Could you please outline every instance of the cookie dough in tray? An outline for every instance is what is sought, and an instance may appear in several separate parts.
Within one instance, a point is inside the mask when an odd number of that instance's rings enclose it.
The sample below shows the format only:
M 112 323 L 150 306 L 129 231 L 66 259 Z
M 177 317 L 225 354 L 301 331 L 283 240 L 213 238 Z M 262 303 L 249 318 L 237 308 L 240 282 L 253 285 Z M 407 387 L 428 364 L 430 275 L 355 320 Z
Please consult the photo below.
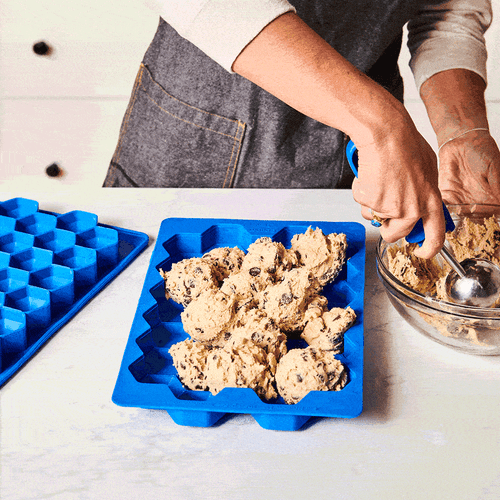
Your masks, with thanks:
M 146 234 L 98 223 L 98 218 L 96 214 L 76 210 L 61 214 L 40 210 L 37 201 L 23 198 L 14 198 L 0 203 L 0 386 L 6 382 L 68 321 L 93 297 L 113 279 L 147 246 L 149 239 Z
M 297 430 L 313 417 L 328 417 L 349 418 L 358 416 L 362 410 L 363 364 L 363 302 L 365 275 L 365 229 L 360 223 L 348 222 L 282 221 L 215 219 L 191 219 L 174 218 L 164 220 L 161 224 L 114 390 L 112 399 L 117 405 L 166 410 L 175 422 L 180 425 L 210 427 L 229 414 L 241 413 L 250 414 L 263 428 L 275 430 Z M 181 321 L 182 305 L 166 299 L 163 280 L 158 269 L 169 271 L 173 263 L 189 258 L 201 256 L 217 247 L 238 247 L 246 252 L 250 244 L 262 237 L 267 236 L 289 248 L 293 235 L 307 231 L 308 227 L 320 228 L 324 234 L 346 233 L 348 247 L 346 263 L 337 278 L 322 290 L 328 301 L 328 307 L 352 307 L 357 317 L 355 324 L 344 334 L 344 352 L 336 356 L 347 367 L 348 381 L 345 387 L 339 391 L 312 391 L 296 404 L 289 405 L 281 398 L 268 401 L 262 400 L 251 388 L 226 388 L 214 396 L 209 391 L 195 391 L 186 389 L 179 380 L 169 350 L 172 345 L 188 338 Z M 302 339 L 288 341 L 288 349 L 307 346 Z

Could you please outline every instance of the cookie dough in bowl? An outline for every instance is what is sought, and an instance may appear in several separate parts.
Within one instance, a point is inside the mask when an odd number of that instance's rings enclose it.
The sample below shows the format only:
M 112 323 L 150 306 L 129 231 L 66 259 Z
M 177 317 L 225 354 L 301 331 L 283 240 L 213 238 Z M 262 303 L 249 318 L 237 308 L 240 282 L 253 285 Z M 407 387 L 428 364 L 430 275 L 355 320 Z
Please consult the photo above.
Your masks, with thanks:
M 402 240 L 390 245 L 380 239 L 377 246 L 377 271 L 391 302 L 404 319 L 421 333 L 440 343 L 471 354 L 490 355 L 500 355 L 500 307 L 484 308 L 454 304 L 448 301 L 444 289 L 444 283 L 450 267 L 438 256 L 430 260 L 419 259 L 413 255 L 414 246 Z M 456 225 L 456 230 L 447 234 L 447 243 L 460 262 L 468 257 L 484 258 L 498 264 L 500 256 L 500 206 L 470 205 L 452 205 L 448 207 Z

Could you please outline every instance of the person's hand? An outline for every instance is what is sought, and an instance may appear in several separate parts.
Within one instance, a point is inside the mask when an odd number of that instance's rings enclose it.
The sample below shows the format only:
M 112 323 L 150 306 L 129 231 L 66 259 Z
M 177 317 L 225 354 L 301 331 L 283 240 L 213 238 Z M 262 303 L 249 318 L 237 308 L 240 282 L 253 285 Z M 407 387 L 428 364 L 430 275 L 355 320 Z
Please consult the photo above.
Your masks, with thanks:
M 354 180 L 352 188 L 354 198 L 362 207 L 362 216 L 368 220 L 372 219 L 373 213 L 386 220 L 380 228 L 381 237 L 390 244 L 409 234 L 416 222 L 422 217 L 426 238 L 422 246 L 415 251 L 416 255 L 423 258 L 431 258 L 441 249 L 445 238 L 445 223 L 441 197 L 438 187 L 438 178 L 437 159 L 431 147 L 418 132 L 411 122 L 398 133 L 389 134 L 370 144 L 361 145 L 358 150 L 358 177 Z
M 444 144 L 440 152 L 439 183 L 443 199 L 448 204 L 481 204 L 500 205 L 500 151 L 495 141 L 487 131 L 474 131 Z

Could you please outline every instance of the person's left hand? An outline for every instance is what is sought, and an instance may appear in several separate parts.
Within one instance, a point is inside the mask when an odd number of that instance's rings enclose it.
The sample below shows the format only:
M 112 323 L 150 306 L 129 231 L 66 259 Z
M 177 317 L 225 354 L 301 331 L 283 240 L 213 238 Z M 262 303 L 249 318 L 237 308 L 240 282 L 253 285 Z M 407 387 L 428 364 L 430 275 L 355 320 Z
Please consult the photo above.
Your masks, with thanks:
M 439 185 L 443 201 L 447 204 L 479 204 L 500 205 L 500 151 L 495 141 L 487 131 L 473 131 L 442 146 L 439 156 Z

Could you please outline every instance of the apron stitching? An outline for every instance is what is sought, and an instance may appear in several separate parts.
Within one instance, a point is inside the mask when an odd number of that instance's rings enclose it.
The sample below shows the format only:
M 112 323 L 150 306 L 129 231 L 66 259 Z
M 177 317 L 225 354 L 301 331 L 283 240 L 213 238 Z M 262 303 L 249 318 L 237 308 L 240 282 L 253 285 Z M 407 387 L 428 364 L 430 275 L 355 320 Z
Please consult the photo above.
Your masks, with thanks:
M 226 183 L 229 171 L 230 171 L 232 160 L 233 160 L 234 152 L 235 147 L 238 141 L 237 137 L 235 136 L 233 143 L 230 159 L 226 170 L 226 173 L 223 185 L 222 187 L 224 188 L 226 187 Z
M 232 139 L 236 139 L 236 135 L 231 135 L 220 132 L 211 128 L 202 126 L 188 120 L 186 120 L 172 113 L 165 109 L 161 106 L 147 93 L 147 89 L 142 85 L 141 85 L 145 93 L 146 97 L 150 100 L 163 111 L 167 114 L 181 121 L 197 127 L 201 129 L 207 130 L 223 136 L 228 137 Z M 236 123 L 238 123 L 234 120 L 229 120 Z M 217 114 L 212 116 L 218 116 Z
M 117 149 L 111 162 L 110 175 L 114 174 L 116 170 L 116 165 L 118 165 L 123 144 L 123 137 L 127 129 L 132 109 L 136 101 L 137 97 L 137 87 L 141 84 L 144 67 L 141 63 L 141 66 L 133 88 L 132 93 L 133 97 L 128 107 L 119 136 Z
M 116 169 L 120 171 L 121 173 L 126 179 L 133 187 L 139 187 L 139 186 L 125 171 L 120 165 L 114 162 L 111 162 L 112 166 Z
M 226 174 L 226 178 L 224 182 L 223 187 L 227 187 L 225 185 L 230 166 L 234 151 L 234 147 L 238 142 L 238 149 L 236 153 L 233 165 L 232 173 L 230 181 L 228 187 L 231 187 L 233 183 L 236 170 L 237 160 L 238 162 L 239 154 L 241 149 L 243 133 L 245 128 L 244 122 L 238 121 L 238 130 L 237 137 L 235 137 L 235 141 L 233 145 L 233 149 L 231 155 L 230 163 L 227 170 Z
M 143 66 L 146 70 L 150 79 L 153 84 L 159 88 L 159 90 L 170 98 L 174 100 L 187 107 L 211 116 L 214 116 L 233 123 L 237 124 L 239 120 L 232 119 L 219 115 L 204 110 L 191 105 L 175 97 L 170 94 L 157 82 L 153 78 L 151 73 L 147 67 Z

